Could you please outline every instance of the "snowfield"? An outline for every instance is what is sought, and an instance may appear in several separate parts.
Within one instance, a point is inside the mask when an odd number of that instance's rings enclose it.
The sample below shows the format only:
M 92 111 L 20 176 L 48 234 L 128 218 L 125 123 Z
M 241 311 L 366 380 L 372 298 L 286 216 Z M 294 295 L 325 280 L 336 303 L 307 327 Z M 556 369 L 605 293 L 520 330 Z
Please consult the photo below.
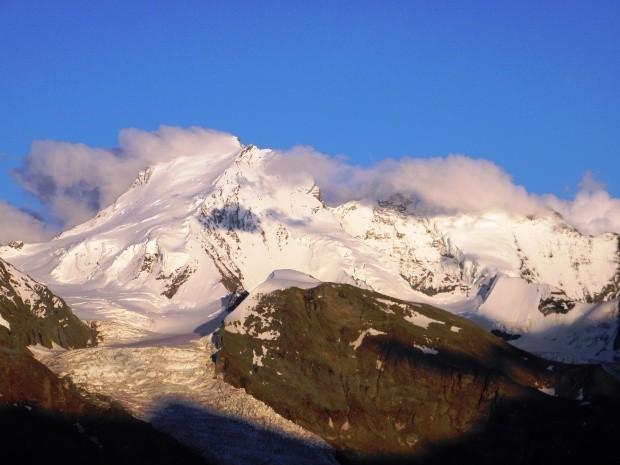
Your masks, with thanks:
M 501 276 L 495 282 L 489 297 L 479 308 L 473 320 L 484 326 L 489 326 L 490 321 L 493 327 L 500 328 L 508 333 L 522 336 L 511 342 L 516 346 L 552 359 L 569 363 L 576 363 L 593 360 L 608 362 L 614 362 L 614 340 L 611 336 L 618 333 L 618 304 L 617 300 L 592 304 L 579 304 L 565 313 L 552 313 L 545 316 L 538 309 L 539 302 L 550 295 L 553 291 L 548 285 L 529 283 L 521 279 Z

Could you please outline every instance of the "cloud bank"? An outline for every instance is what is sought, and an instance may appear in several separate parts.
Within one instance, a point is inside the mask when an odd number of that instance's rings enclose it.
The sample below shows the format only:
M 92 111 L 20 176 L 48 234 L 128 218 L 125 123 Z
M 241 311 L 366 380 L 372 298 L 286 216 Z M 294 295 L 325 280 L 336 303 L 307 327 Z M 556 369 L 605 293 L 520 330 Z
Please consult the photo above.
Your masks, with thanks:
M 613 232 L 620 233 L 620 199 L 611 197 L 605 190 L 604 185 L 595 181 L 590 172 L 586 172 L 580 186 L 580 190 L 571 201 L 564 201 L 552 195 L 542 196 L 542 201 L 563 216 L 567 222 L 586 234 L 596 235 L 606 232 Z
M 313 176 L 327 204 L 336 205 L 352 200 L 384 199 L 396 193 L 411 195 L 418 199 L 420 208 L 429 214 L 500 211 L 520 215 L 536 214 L 552 209 L 560 213 L 567 222 L 586 234 L 598 234 L 609 231 L 620 233 L 620 199 L 612 198 L 590 173 L 585 173 L 580 189 L 572 200 L 564 200 L 551 195 L 534 195 L 514 183 L 511 176 L 491 161 L 471 158 L 462 155 L 425 159 L 407 158 L 384 160 L 370 167 L 362 167 L 351 164 L 343 157 L 333 157 L 318 152 L 309 147 L 299 146 L 280 152 L 270 169 L 281 170 L 292 178 L 307 173 Z M 134 181 L 139 171 L 154 164 L 182 156 L 207 155 L 211 152 L 232 151 L 241 147 L 237 139 L 229 134 L 195 127 L 185 129 L 163 126 L 152 132 L 129 128 L 119 132 L 119 143 L 116 149 L 91 148 L 85 145 L 51 141 L 36 141 L 32 146 L 16 176 L 24 188 L 39 199 L 49 211 L 50 222 L 67 228 L 91 218 L 101 209 L 113 203 Z M 37 218 L 0 201 L 0 214 L 4 220 L 0 229 L 0 242 L 18 239 L 30 242 L 44 240 L 50 236 L 49 227 Z
M 484 159 L 474 159 L 461 155 L 451 155 L 446 157 L 425 159 L 404 157 L 397 160 L 390 159 L 384 160 L 371 167 L 352 166 L 344 157 L 330 157 L 315 151 L 310 147 L 298 146 L 282 152 L 283 157 L 278 161 L 279 167 L 292 176 L 302 167 L 313 176 L 322 192 L 323 199 L 334 206 L 351 200 L 376 199 L 386 198 L 396 193 L 411 195 L 420 201 L 423 211 L 429 214 L 480 213 L 492 211 L 500 211 L 517 215 L 539 214 L 553 210 L 561 214 L 565 221 L 585 234 L 597 235 L 606 232 L 620 233 L 620 199 L 612 198 L 605 190 L 605 186 L 595 180 L 590 172 L 585 173 L 578 192 L 572 200 L 565 200 L 549 194 L 539 195 L 528 193 L 525 188 L 514 183 L 510 175 L 492 162 Z
M 344 158 L 326 156 L 306 147 L 296 147 L 284 153 L 278 167 L 292 174 L 302 166 L 314 177 L 326 201 L 334 206 L 352 200 L 386 198 L 396 193 L 412 195 L 423 203 L 428 213 L 482 212 L 492 210 L 500 210 L 523 214 L 535 213 L 542 207 L 534 196 L 529 195 L 523 187 L 515 185 L 508 174 L 491 162 L 483 159 L 472 159 L 462 155 L 453 155 L 443 158 L 420 159 L 405 157 L 398 160 L 388 159 L 368 168 L 350 165 Z

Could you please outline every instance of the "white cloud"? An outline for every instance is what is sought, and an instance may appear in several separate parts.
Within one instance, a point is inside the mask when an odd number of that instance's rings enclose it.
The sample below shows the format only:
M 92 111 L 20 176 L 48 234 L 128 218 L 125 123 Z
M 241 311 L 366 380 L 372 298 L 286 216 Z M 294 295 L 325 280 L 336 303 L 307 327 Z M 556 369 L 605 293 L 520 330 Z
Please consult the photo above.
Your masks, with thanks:
M 565 220 L 586 234 L 597 234 L 607 231 L 620 232 L 620 199 L 612 198 L 589 172 L 585 173 L 578 192 L 572 200 L 563 200 L 551 195 L 536 196 L 512 181 L 511 176 L 491 161 L 456 155 L 441 158 L 421 159 L 412 158 L 388 159 L 369 167 L 354 166 L 343 157 L 332 157 L 305 146 L 295 146 L 274 160 L 274 169 L 282 170 L 290 177 L 312 175 L 328 203 L 334 205 L 353 200 L 386 198 L 396 193 L 414 196 L 427 213 L 434 214 L 461 212 L 478 213 L 490 211 L 502 211 L 519 215 L 536 214 L 551 208 L 562 214 Z M 211 152 L 240 148 L 238 140 L 229 134 L 198 128 L 161 127 L 152 133 L 131 128 L 119 132 L 119 148 L 111 150 L 91 148 L 84 145 L 50 141 L 35 141 L 17 174 L 23 186 L 49 208 L 53 219 L 69 227 L 86 220 L 111 203 L 130 186 L 140 170 L 156 163 L 188 155 L 207 155 Z M 39 238 L 45 235 L 42 223 L 13 208 L 10 212 L 16 224 L 33 224 L 32 235 Z M 6 203 L 2 209 L 9 211 Z
M 417 159 L 405 157 L 398 160 L 388 159 L 368 168 L 349 164 L 344 157 L 330 157 L 315 151 L 311 147 L 298 146 L 281 153 L 285 156 L 277 164 L 291 176 L 295 176 L 302 168 L 314 177 L 326 201 L 334 205 L 351 200 L 376 199 L 386 198 L 395 193 L 411 195 L 418 199 L 427 213 L 436 214 L 461 212 L 476 213 L 491 211 L 502 211 L 518 215 L 537 214 L 552 209 L 560 213 L 567 222 L 584 233 L 595 235 L 607 232 L 620 232 L 620 199 L 613 198 L 604 189 L 604 185 L 596 181 L 590 171 L 586 172 L 579 186 L 580 190 L 572 200 L 563 200 L 551 195 L 537 195 L 528 193 L 524 187 L 514 184 L 510 175 L 492 162 L 484 159 L 474 159 L 461 155 L 453 155 L 443 158 Z
M 593 173 L 588 169 L 584 174 L 582 179 L 579 184 L 580 191 L 591 192 L 605 190 L 606 187 L 604 183 L 595 180 Z
M 591 176 L 587 172 L 584 176 L 586 183 L 582 182 L 580 186 L 585 187 L 577 193 L 573 199 L 568 201 L 549 195 L 543 196 L 542 201 L 561 214 L 566 221 L 585 234 L 596 235 L 609 232 L 620 233 L 620 199 L 611 197 L 600 185 L 591 184 Z
M 0 199 L 0 244 L 6 244 L 11 241 L 40 242 L 51 239 L 52 233 L 45 228 L 45 224 L 40 220 L 28 213 L 18 209 Z
M 541 209 L 541 203 L 522 187 L 514 184 L 509 175 L 492 162 L 481 159 L 472 159 L 462 155 L 451 155 L 445 158 L 418 159 L 405 157 L 398 160 L 387 159 L 371 167 L 352 166 L 342 157 L 331 158 L 306 147 L 295 147 L 283 153 L 283 160 L 279 163 L 281 168 L 292 174 L 302 166 L 315 178 L 327 202 L 335 204 L 368 198 L 386 198 L 395 193 L 400 193 L 414 196 L 426 206 L 430 213 L 450 213 L 459 211 L 476 212 L 500 210 L 523 214 L 534 213 Z
M 119 147 L 114 150 L 91 148 L 83 144 L 74 144 L 47 140 L 34 142 L 21 167 L 15 174 L 24 188 L 37 197 L 48 207 L 53 218 L 70 227 L 91 218 L 101 209 L 113 203 L 131 184 L 141 170 L 156 163 L 184 156 L 207 154 L 214 151 L 239 149 L 237 138 L 225 133 L 194 127 L 186 129 L 162 126 L 154 132 L 148 132 L 136 129 L 124 129 L 119 134 Z

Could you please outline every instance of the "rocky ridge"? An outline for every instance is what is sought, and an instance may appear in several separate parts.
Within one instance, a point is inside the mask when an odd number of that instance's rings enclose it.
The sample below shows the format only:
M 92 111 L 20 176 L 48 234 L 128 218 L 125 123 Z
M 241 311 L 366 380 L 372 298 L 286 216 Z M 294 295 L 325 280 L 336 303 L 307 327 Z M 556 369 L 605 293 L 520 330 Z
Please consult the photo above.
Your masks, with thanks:
M 613 412 L 619 413 L 620 385 L 599 367 L 551 363 L 513 347 L 463 318 L 424 304 L 413 304 L 349 285 L 318 282 L 287 271 L 288 287 L 276 291 L 277 285 L 262 285 L 227 318 L 219 333 L 216 369 L 225 380 L 267 403 L 285 417 L 324 437 L 349 461 L 367 463 L 417 460 L 421 463 L 469 463 L 473 460 L 486 463 L 501 456 L 506 463 L 569 463 L 611 453 L 611 437 L 619 432 Z M 275 274 L 271 280 L 282 280 L 282 275 Z M 545 430 L 544 439 L 535 436 Z
M 91 327 L 85 324 L 76 317 L 62 299 L 56 296 L 46 287 L 21 273 L 4 260 L 0 259 L 0 323 L 12 336 L 17 338 L 21 345 L 34 345 L 39 344 L 50 349 L 54 345 L 64 348 L 77 348 L 96 344 L 96 331 Z

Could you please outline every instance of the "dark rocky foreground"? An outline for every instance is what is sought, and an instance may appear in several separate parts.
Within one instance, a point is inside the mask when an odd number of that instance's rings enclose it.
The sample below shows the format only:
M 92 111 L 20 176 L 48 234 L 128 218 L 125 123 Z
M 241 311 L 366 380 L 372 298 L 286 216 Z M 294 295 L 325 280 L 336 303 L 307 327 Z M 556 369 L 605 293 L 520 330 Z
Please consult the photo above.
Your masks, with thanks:
M 207 463 L 196 454 L 190 451 L 168 436 L 156 430 L 149 425 L 119 412 L 93 412 L 78 414 L 69 414 L 17 404 L 0 408 L 0 462 L 4 464 L 24 465 L 28 464 L 37 465 L 46 463 L 83 465 L 88 464 L 125 464 L 129 465 L 142 464 L 202 464 Z
M 323 437 L 339 451 L 342 463 L 401 463 L 444 464 L 495 463 L 514 464 L 616 463 L 616 439 L 620 431 L 619 384 L 598 366 L 572 366 L 547 361 L 517 349 L 466 320 L 430 306 L 409 304 L 348 285 L 325 284 L 309 290 L 293 288 L 264 295 L 238 332 L 220 330 L 217 368 L 225 380 L 272 406 L 279 413 Z
M 121 407 L 108 399 L 92 396 L 80 391 L 67 380 L 62 380 L 32 356 L 27 346 L 36 343 L 51 347 L 53 342 L 63 347 L 84 347 L 95 343 L 95 332 L 74 316 L 64 302 L 43 286 L 31 282 L 27 277 L 16 275 L 16 271 L 0 259 L 0 313 L 6 324 L 0 324 L 0 464 L 14 465 L 35 464 L 162 464 L 200 464 L 205 463 L 198 455 L 183 447 L 179 443 L 145 423 L 134 418 Z M 29 296 L 28 302 L 21 298 L 24 293 Z M 33 285 L 24 291 L 24 285 Z
M 36 464 L 47 463 L 70 464 L 199 464 L 206 463 L 197 455 L 183 447 L 179 443 L 145 423 L 134 418 L 120 407 L 107 399 L 92 397 L 79 391 L 67 381 L 61 379 L 31 356 L 24 347 L 13 345 L 4 328 L 0 326 L 0 464 Z

